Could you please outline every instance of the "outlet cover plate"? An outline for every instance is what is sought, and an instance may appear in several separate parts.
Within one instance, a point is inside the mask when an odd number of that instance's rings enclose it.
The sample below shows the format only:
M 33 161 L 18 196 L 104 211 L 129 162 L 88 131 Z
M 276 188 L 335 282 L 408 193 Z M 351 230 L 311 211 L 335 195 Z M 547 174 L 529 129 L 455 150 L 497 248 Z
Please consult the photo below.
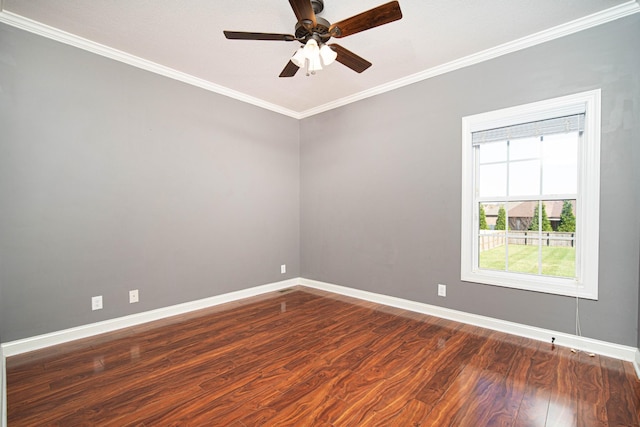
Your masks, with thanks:
M 103 305 L 102 296 L 95 296 L 91 298 L 92 310 L 99 310 L 103 308 Z
M 139 294 L 137 289 L 135 290 L 130 290 L 129 293 L 129 303 L 137 303 L 139 300 Z
M 445 297 L 446 297 L 446 285 L 442 284 L 438 284 L 438 296 Z

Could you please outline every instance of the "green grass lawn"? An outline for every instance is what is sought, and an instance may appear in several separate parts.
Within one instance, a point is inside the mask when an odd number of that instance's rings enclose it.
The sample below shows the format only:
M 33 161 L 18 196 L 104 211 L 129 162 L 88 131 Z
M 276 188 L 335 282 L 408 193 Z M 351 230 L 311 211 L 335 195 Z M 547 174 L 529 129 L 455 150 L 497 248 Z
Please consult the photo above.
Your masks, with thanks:
M 575 277 L 575 248 L 567 247 L 552 247 L 542 246 L 542 274 L 545 275 L 561 277 Z M 509 245 L 509 271 L 525 273 L 538 274 L 538 246 L 516 245 Z M 505 246 L 501 246 L 493 249 L 480 252 L 479 257 L 480 268 L 485 269 L 505 271 Z

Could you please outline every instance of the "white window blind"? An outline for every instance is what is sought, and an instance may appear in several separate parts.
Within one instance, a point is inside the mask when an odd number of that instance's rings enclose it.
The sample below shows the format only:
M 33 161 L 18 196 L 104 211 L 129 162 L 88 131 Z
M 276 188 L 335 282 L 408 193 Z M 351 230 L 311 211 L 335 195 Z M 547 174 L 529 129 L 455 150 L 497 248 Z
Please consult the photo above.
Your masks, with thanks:
M 478 145 L 485 143 L 531 137 L 537 137 L 546 135 L 571 132 L 576 131 L 584 132 L 585 122 L 585 114 L 577 114 L 568 116 L 560 117 L 526 123 L 522 123 L 498 128 L 479 131 L 472 133 L 472 145 Z

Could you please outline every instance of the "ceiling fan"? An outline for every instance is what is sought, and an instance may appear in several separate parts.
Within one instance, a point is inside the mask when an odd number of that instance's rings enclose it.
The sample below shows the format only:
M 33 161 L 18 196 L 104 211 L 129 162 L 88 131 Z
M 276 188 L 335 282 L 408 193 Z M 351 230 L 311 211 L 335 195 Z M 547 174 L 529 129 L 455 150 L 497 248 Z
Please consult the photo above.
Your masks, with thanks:
M 326 44 L 332 37 L 341 38 L 401 19 L 402 15 L 398 1 L 392 1 L 333 24 L 322 18 L 317 16 L 324 8 L 324 0 L 288 0 L 298 20 L 295 26 L 294 34 L 262 33 L 255 32 L 223 31 L 226 39 L 247 40 L 297 41 L 302 44 L 281 72 L 279 77 L 293 77 L 297 72 L 299 68 L 306 67 L 307 75 L 314 74 L 318 70 L 336 60 L 356 72 L 361 73 L 372 65 L 370 62 L 341 46 L 335 43 Z

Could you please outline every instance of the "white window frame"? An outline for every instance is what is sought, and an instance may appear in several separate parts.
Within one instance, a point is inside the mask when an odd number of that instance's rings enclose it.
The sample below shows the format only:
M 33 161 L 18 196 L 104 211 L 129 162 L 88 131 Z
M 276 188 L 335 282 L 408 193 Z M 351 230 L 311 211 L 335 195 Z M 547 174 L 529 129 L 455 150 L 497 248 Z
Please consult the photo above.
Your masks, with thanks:
M 598 300 L 599 218 L 600 176 L 601 90 L 595 90 L 465 117 L 462 120 L 462 216 L 461 239 L 461 280 L 464 281 Z M 561 278 L 500 271 L 478 269 L 478 228 L 479 217 L 476 199 L 476 194 L 474 149 L 472 145 L 472 133 L 480 131 L 582 113 L 585 113 L 585 126 L 581 144 L 578 148 L 578 188 L 576 204 L 576 278 Z

